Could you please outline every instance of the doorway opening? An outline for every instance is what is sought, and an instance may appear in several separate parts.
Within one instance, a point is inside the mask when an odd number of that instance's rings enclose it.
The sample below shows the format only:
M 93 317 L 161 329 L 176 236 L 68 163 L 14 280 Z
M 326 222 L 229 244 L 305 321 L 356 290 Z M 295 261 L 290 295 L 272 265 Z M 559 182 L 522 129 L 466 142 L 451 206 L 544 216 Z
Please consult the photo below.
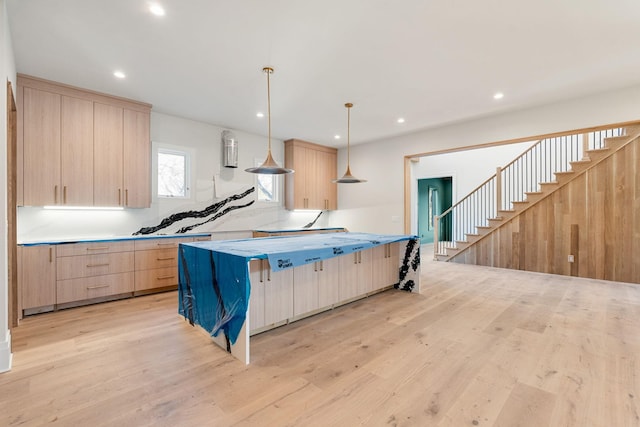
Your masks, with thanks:
M 434 243 L 435 220 L 435 216 L 440 215 L 452 206 L 452 176 L 434 178 L 418 179 L 418 234 L 422 244 Z M 439 230 L 440 237 L 447 233 L 447 230 Z

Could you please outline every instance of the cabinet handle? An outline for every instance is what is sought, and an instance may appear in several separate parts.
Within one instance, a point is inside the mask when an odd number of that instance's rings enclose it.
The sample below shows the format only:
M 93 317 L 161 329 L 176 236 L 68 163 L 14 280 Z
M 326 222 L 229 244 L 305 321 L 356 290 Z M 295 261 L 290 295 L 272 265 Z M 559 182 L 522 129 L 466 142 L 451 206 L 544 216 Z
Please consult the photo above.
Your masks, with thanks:
M 156 279 L 161 280 L 172 279 L 176 277 L 173 275 L 169 276 L 161 276 Z
M 125 206 L 128 206 L 129 205 L 128 200 L 128 189 L 125 189 Z
M 103 263 L 101 264 L 88 264 L 85 266 L 89 268 L 93 267 L 97 267 L 108 266 L 111 264 L 107 263 Z
M 58 185 L 55 185 L 54 188 L 54 204 L 58 204 Z
M 317 272 L 318 270 L 318 262 L 314 262 L 314 272 Z
M 91 290 L 96 289 L 109 287 L 111 285 L 105 284 L 104 285 L 88 286 L 86 288 L 87 290 Z
M 67 186 L 65 186 L 67 185 L 63 186 L 63 204 L 66 204 L 67 202 Z
M 320 261 L 320 271 L 323 271 L 323 261 Z
M 361 252 L 358 252 L 358 262 L 360 265 L 362 261 L 361 258 Z
M 176 258 L 174 257 L 157 257 L 156 260 L 158 261 L 173 260 Z
M 260 280 L 259 278 L 260 283 L 263 283 L 264 281 L 264 272 L 263 261 L 261 258 L 259 267 L 260 275 Z
M 358 262 L 358 254 L 356 251 L 354 254 L 354 264 L 357 264 Z
M 53 262 L 53 258 L 52 249 L 50 246 L 49 251 L 49 262 L 51 263 Z
M 172 243 L 157 243 L 157 246 L 172 246 L 172 247 L 176 244 Z
M 109 248 L 108 246 L 103 246 L 99 247 L 87 247 L 86 250 L 89 251 L 106 250 L 110 249 Z

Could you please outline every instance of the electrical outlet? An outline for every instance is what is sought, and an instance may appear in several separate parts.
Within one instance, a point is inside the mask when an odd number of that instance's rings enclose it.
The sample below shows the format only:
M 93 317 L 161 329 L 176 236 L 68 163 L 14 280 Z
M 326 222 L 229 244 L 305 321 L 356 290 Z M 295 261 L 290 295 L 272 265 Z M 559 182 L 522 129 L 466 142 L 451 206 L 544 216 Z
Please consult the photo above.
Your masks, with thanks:
M 574 255 L 568 255 L 568 261 L 569 263 L 573 263 L 574 261 Z

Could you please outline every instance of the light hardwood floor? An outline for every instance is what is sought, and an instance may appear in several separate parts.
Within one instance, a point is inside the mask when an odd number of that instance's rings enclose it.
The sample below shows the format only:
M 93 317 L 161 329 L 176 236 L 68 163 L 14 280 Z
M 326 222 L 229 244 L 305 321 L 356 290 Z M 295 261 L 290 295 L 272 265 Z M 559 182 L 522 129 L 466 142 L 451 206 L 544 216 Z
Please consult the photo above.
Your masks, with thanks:
M 358 426 L 640 426 L 640 286 L 448 263 L 423 262 L 422 271 L 422 295 L 391 291 L 252 337 L 252 364 L 246 367 L 213 344 L 203 330 L 189 326 L 177 313 L 177 294 L 173 292 L 28 317 L 13 332 L 14 370 L 0 375 L 0 425 L 38 426 L 49 423 L 61 426 Z

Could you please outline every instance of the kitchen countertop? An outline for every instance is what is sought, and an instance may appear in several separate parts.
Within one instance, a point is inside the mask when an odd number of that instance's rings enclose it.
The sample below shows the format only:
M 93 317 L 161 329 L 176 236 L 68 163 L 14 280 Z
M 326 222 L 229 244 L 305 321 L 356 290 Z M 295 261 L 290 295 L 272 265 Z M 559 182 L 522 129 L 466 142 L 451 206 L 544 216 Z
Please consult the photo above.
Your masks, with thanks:
M 89 237 L 50 239 L 27 241 L 22 241 L 18 242 L 18 245 L 23 246 L 51 245 L 77 243 L 109 242 L 112 241 L 141 240 L 147 239 L 170 238 L 201 237 L 210 236 L 212 233 L 186 233 L 182 234 L 156 235 L 119 236 Z
M 254 229 L 253 232 L 274 233 L 300 232 L 303 231 L 314 231 L 337 230 L 347 230 L 343 227 L 321 227 L 305 228 L 301 227 L 299 228 L 294 228 L 272 229 Z

